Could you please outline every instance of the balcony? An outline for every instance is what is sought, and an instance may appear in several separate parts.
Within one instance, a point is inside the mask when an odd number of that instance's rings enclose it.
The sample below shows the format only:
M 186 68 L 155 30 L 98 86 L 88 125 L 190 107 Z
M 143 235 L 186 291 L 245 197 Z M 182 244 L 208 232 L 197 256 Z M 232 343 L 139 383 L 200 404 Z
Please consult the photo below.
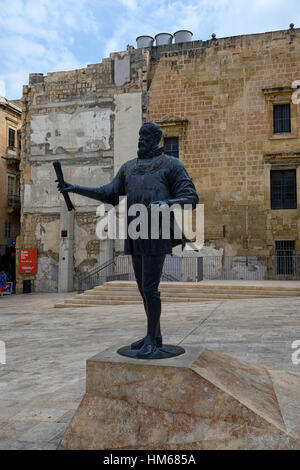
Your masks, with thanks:
M 20 161 L 20 151 L 17 149 L 12 147 L 8 147 L 7 150 L 7 155 L 4 157 L 3 157 L 7 162 L 8 165 L 16 165 L 18 168 Z

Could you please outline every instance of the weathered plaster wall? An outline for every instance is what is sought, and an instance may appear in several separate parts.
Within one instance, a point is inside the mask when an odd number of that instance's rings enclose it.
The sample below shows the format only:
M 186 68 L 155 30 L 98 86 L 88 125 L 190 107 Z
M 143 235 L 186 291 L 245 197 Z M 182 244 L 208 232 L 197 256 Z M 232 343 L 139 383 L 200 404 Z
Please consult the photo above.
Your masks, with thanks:
M 53 111 L 45 115 L 38 115 L 32 116 L 31 125 L 31 155 L 54 154 L 60 154 L 68 152 L 76 152 L 106 150 L 110 148 L 111 125 L 110 121 L 111 109 L 102 109 L 96 106 L 90 110 L 76 110 L 72 113 L 61 113 Z
M 114 173 L 116 174 L 122 164 L 126 161 L 137 156 L 137 146 L 139 134 L 138 133 L 142 123 L 142 92 L 137 93 L 123 94 L 115 95 L 116 115 L 114 125 Z
M 63 198 L 57 190 L 57 184 L 55 181 L 55 174 L 53 168 L 52 162 L 45 162 L 44 165 L 33 163 L 31 167 L 31 177 L 30 181 L 24 185 L 24 212 L 32 211 L 53 210 L 58 209 Z M 108 183 L 111 178 L 111 167 L 106 164 L 101 167 L 95 163 L 91 165 L 80 164 L 65 162 L 62 166 L 65 180 L 79 185 L 88 186 L 99 186 Z M 73 193 L 70 197 L 77 208 L 84 206 L 94 208 L 98 205 L 97 201 L 82 197 Z
M 22 102 L 23 106 L 22 199 L 23 204 L 22 217 L 22 232 L 17 248 L 38 248 L 38 272 L 36 276 L 18 275 L 18 288 L 20 292 L 23 278 L 31 278 L 34 283 L 34 290 L 45 290 L 54 291 L 61 288 L 58 284 L 58 270 L 63 279 L 62 260 L 65 267 L 72 266 L 71 259 L 66 260 L 64 255 L 73 256 L 74 274 L 74 286 L 79 275 L 88 271 L 99 262 L 100 242 L 95 234 L 96 210 L 99 202 L 76 195 L 70 195 L 75 207 L 74 228 L 74 240 L 64 241 L 60 228 L 65 225 L 60 223 L 62 198 L 57 191 L 52 163 L 59 158 L 61 162 L 66 181 L 85 186 L 100 186 L 109 182 L 114 175 L 115 163 L 132 158 L 136 152 L 137 130 L 141 124 L 142 102 L 141 96 L 145 87 L 143 80 L 144 55 L 130 49 L 121 53 L 113 54 L 109 58 L 80 70 L 50 73 L 46 76 L 31 73 L 28 86 L 24 86 Z M 41 223 L 45 234 L 41 235 Z M 63 249 L 67 242 L 69 249 Z
M 35 237 L 39 253 L 38 260 L 37 273 L 35 279 L 35 290 L 41 292 L 53 292 L 57 290 L 58 272 L 58 252 L 57 248 L 59 245 L 59 219 L 55 216 L 50 217 L 48 216 L 40 216 L 36 224 Z

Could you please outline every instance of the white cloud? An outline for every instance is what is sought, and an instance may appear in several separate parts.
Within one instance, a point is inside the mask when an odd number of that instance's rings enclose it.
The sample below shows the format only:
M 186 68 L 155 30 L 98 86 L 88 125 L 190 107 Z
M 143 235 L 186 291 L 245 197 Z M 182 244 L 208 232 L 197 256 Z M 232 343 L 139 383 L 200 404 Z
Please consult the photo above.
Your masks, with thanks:
M 36 57 L 43 57 L 46 52 L 45 46 L 40 43 L 38 43 L 33 40 L 27 39 L 21 36 L 17 35 L 13 37 L 13 41 L 9 40 L 2 40 L 0 44 L 0 51 L 2 51 L 3 56 L 10 57 L 12 61 L 16 60 L 11 56 L 21 55 L 26 62 L 26 55 L 29 51 L 31 56 Z
M 0 78 L 0 96 L 4 96 L 5 98 L 6 94 L 6 89 L 5 82 L 4 80 Z
M 85 0 L 8 0 L 10 1 L 0 0 L 0 65 L 2 85 L 2 90 L 6 92 L 9 99 L 20 98 L 22 94 L 22 84 L 26 83 L 30 72 L 40 72 L 45 73 L 60 70 L 65 70 L 84 67 L 86 65 L 76 57 L 76 51 L 73 52 L 74 36 L 89 33 L 94 34 L 99 31 L 99 26 L 90 7 L 91 1 Z
M 26 2 L 25 7 L 24 15 L 33 22 L 37 24 L 41 24 L 44 23 L 47 17 L 47 9 L 43 4 L 43 3 L 44 2 L 31 0 Z
M 120 46 L 119 45 L 122 41 L 121 42 L 121 37 L 118 37 L 118 35 L 115 35 L 115 36 L 108 40 L 105 44 L 104 55 L 105 57 L 109 57 L 109 54 L 112 52 L 117 52 L 121 50 Z
M 124 5 L 127 8 L 131 10 L 135 10 L 137 9 L 137 5 L 135 0 L 120 0 L 120 3 Z
M 220 0 L 144 0 L 139 2 L 135 0 L 120 0 L 116 2 L 105 0 L 0 0 L 0 65 L 2 88 L 4 83 L 7 95 L 9 99 L 20 98 L 22 91 L 21 84 L 27 81 L 28 74 L 32 72 L 40 72 L 44 73 L 83 67 L 89 61 L 100 62 L 101 57 L 108 57 L 110 52 L 125 50 L 127 44 L 135 45 L 135 38 L 142 34 L 148 34 L 154 37 L 159 32 L 174 32 L 179 29 L 187 29 L 192 31 L 194 40 L 200 39 L 205 40 L 210 39 L 212 31 L 219 37 L 247 34 L 277 29 L 287 29 L 292 21 L 296 27 L 300 25 L 300 14 L 297 0 Z
M 173 34 L 176 30 L 187 29 L 192 31 L 194 40 L 200 39 L 205 40 L 210 39 L 213 32 L 217 34 L 217 37 L 222 37 L 261 32 L 279 29 L 288 29 L 290 22 L 294 22 L 297 28 L 297 18 L 300 23 L 300 15 L 297 0 L 247 0 L 197 0 L 161 0 L 157 2 L 150 0 L 144 0 L 138 4 L 134 10 L 124 10 L 117 16 L 112 34 L 105 43 L 105 51 L 107 55 L 113 50 L 124 50 L 128 43 L 135 45 L 135 38 L 140 35 L 145 34 L 153 36 L 160 32 L 169 32 Z M 119 0 L 123 5 L 130 0 Z
M 65 21 L 67 26 L 71 28 L 74 28 L 76 25 L 76 19 L 72 13 L 70 12 L 66 12 L 65 15 Z

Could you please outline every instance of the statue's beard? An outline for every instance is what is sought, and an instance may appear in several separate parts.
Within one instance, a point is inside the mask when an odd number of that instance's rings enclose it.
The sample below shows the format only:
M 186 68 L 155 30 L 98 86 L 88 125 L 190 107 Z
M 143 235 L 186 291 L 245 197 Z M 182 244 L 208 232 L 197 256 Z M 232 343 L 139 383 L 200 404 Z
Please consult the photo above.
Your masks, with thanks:
M 150 158 L 157 156 L 163 153 L 164 149 L 164 147 L 158 147 L 158 145 L 151 146 L 150 148 L 142 145 L 140 145 L 137 153 L 138 157 L 139 158 L 143 159 Z

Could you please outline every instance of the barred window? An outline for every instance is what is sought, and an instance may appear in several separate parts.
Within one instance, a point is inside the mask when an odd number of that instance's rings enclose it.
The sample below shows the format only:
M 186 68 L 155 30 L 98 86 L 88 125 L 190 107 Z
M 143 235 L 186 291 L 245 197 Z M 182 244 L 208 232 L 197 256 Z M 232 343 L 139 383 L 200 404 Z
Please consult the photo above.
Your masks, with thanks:
M 8 136 L 8 146 L 11 147 L 15 147 L 15 130 L 10 128 L 7 130 L 9 131 Z
M 291 123 L 290 108 L 290 104 L 274 104 L 273 107 L 273 130 L 274 134 L 281 133 L 290 133 L 291 131 Z
M 296 170 L 271 170 L 271 209 L 297 209 L 297 199 L 296 176 Z
M 296 245 L 295 240 L 275 240 L 275 267 L 277 275 L 295 275 L 295 265 Z
M 179 138 L 177 137 L 167 137 L 169 138 L 164 138 L 164 150 L 165 154 L 170 155 L 174 157 L 179 158 Z

